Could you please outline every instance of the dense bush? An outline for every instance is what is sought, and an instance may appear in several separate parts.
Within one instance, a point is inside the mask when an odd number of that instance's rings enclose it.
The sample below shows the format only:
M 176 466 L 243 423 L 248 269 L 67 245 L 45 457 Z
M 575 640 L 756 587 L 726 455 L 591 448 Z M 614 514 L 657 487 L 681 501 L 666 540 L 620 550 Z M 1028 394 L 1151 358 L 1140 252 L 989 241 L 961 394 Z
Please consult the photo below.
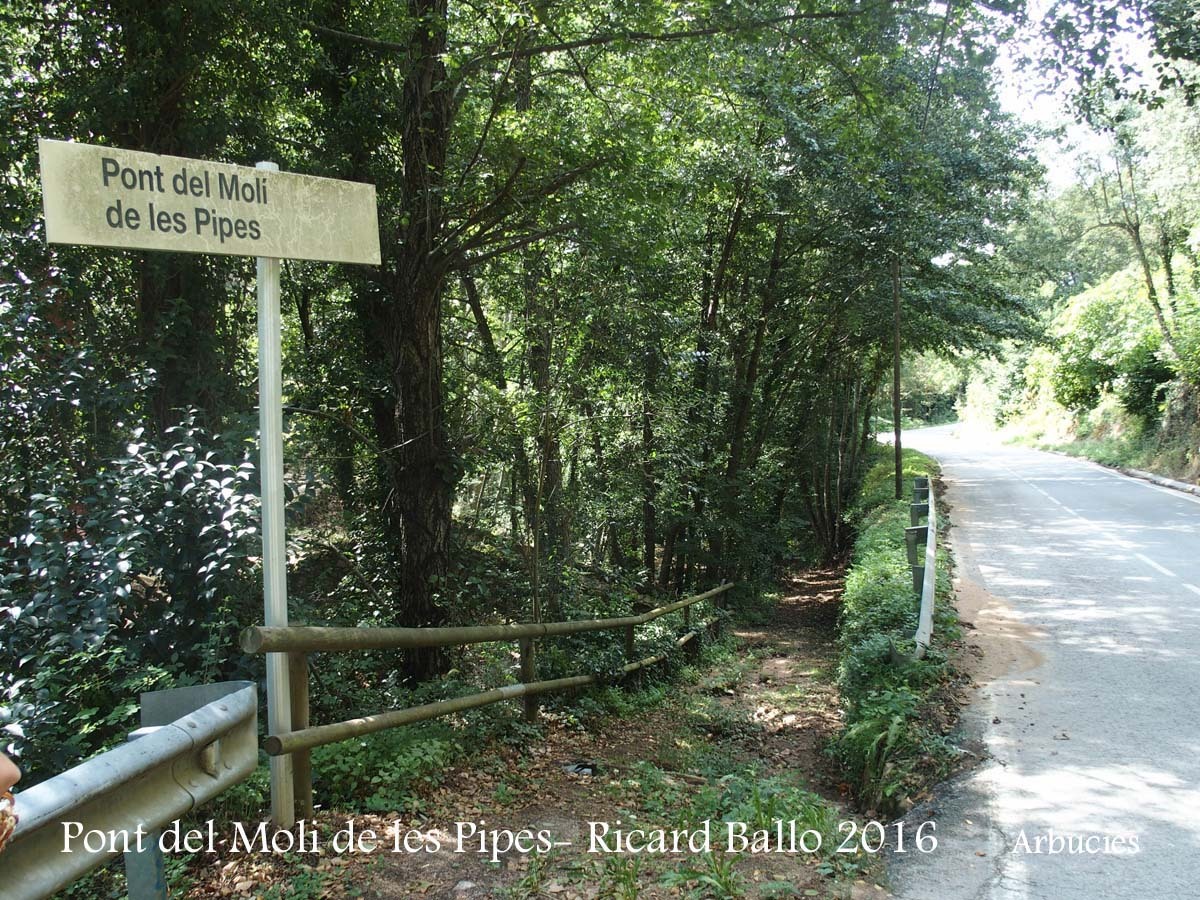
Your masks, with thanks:
M 1160 417 L 1162 404 L 1168 387 L 1174 376 L 1174 371 L 1160 358 L 1158 342 L 1152 335 L 1147 335 L 1124 356 L 1119 367 L 1121 377 L 1117 395 L 1122 407 L 1129 413 L 1140 418 L 1147 423 L 1157 422 Z
M 249 560 L 257 545 L 257 488 L 250 456 L 252 433 L 216 436 L 188 416 L 158 437 L 114 419 L 101 437 L 72 430 L 81 406 L 99 421 L 127 399 L 124 384 L 98 384 L 86 343 L 49 340 L 55 327 L 38 316 L 37 304 L 45 298 L 17 284 L 0 295 L 0 321 L 8 338 L 30 330 L 47 331 L 46 350 L 35 356 L 14 345 L 1 371 L 5 388 L 0 394 L 0 435 L 7 453 L 0 467 L 0 493 L 7 538 L 0 546 L 0 720 L 5 732 L 4 748 L 20 757 L 31 781 L 62 769 L 124 736 L 137 724 L 138 692 L 247 673 L 237 655 L 229 658 L 236 627 L 258 594 L 256 570 Z M 153 373 L 138 377 L 152 384 Z
M 1110 388 L 1117 375 L 1117 370 L 1112 365 L 1095 359 L 1086 353 L 1074 353 L 1060 358 L 1052 373 L 1051 383 L 1055 400 L 1068 410 L 1088 410 L 1094 408 L 1099 401 L 1102 392 Z

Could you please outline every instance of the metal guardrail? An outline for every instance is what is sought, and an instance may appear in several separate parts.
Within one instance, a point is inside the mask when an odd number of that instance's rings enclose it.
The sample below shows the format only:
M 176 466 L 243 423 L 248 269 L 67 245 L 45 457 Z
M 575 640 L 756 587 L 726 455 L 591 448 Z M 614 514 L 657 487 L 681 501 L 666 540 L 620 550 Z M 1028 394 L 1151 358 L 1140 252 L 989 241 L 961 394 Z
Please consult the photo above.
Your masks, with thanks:
M 16 807 L 20 820 L 12 842 L 0 860 L 0 895 L 6 900 L 40 900 L 118 855 L 127 843 L 135 849 L 139 841 L 150 855 L 158 849 L 157 831 L 247 777 L 257 766 L 257 690 L 253 683 L 241 681 L 142 694 L 142 726 L 134 741 L 99 755 L 59 775 L 18 793 Z M 131 869 L 130 897 L 153 896 L 136 890 Z M 134 862 L 145 874 L 146 858 Z M 161 881 L 161 858 L 156 869 Z
M 912 527 L 906 528 L 905 533 L 908 560 L 912 570 L 914 590 L 921 597 L 918 624 L 914 637 L 915 648 L 914 659 L 923 659 L 932 639 L 933 625 L 933 614 L 936 590 L 937 524 L 936 499 L 928 477 L 919 476 L 914 479 L 913 500 L 910 509 Z M 925 545 L 924 563 L 918 564 L 918 545 Z M 927 523 L 923 527 L 917 524 L 922 515 L 927 517 Z
M 637 616 L 560 622 L 483 626 L 414 628 L 369 628 L 300 626 L 252 627 L 243 630 L 239 643 L 246 653 L 286 653 L 288 658 L 292 731 L 267 736 L 263 747 L 270 756 L 293 756 L 293 794 L 302 816 L 312 816 L 313 804 L 310 750 L 323 745 L 516 698 L 524 699 L 524 719 L 529 722 L 536 721 L 538 695 L 599 683 L 603 676 L 591 674 L 539 681 L 536 674 L 535 641 L 540 638 L 602 630 L 623 629 L 626 664 L 621 671 L 625 675 L 664 661 L 667 653 L 635 660 L 635 627 L 682 609 L 685 632 L 676 645 L 690 647 L 699 633 L 691 629 L 691 607 L 702 601 L 718 597 L 735 585 L 727 583 L 716 588 L 657 608 Z M 521 682 L 470 695 L 319 726 L 310 726 L 307 653 L 317 651 L 347 651 L 452 646 L 505 641 L 519 642 Z

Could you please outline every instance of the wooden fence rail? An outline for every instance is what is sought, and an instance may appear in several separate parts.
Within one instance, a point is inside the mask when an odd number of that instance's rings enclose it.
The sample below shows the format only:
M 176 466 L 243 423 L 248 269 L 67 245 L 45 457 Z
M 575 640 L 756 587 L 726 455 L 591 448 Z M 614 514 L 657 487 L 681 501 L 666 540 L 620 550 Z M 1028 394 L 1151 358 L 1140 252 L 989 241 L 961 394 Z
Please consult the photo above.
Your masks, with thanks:
M 240 638 L 241 649 L 248 653 L 343 651 L 461 646 L 478 643 L 513 641 L 594 631 L 633 627 L 647 623 L 667 614 L 721 594 L 734 585 L 725 584 L 709 591 L 656 608 L 638 616 L 560 622 L 481 626 L 402 628 L 293 626 L 254 626 L 244 629 Z

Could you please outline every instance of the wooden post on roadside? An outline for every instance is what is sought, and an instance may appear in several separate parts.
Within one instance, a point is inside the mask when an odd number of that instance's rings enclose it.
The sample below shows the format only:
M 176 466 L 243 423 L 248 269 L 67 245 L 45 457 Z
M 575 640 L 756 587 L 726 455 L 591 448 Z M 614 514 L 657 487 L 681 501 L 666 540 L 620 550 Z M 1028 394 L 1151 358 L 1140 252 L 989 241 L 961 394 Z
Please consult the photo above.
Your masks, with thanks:
M 291 725 L 293 731 L 310 727 L 309 679 L 307 655 L 304 651 L 287 653 L 289 678 Z M 306 749 L 292 753 L 292 780 L 294 798 L 299 818 L 312 820 L 314 813 L 311 760 L 311 751 Z
M 533 638 L 523 638 L 519 640 L 520 674 L 522 683 L 529 684 L 537 681 L 535 644 Z M 523 699 L 523 720 L 529 724 L 536 724 L 539 712 L 539 705 L 537 695 L 526 695 Z

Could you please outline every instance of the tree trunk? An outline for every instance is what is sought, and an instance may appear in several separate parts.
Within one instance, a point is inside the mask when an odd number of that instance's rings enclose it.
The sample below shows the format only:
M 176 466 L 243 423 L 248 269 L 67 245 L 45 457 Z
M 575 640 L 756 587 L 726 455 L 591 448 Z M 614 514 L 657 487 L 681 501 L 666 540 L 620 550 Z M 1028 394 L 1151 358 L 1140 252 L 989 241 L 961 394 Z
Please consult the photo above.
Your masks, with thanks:
M 442 296 L 445 278 L 444 263 L 433 254 L 445 227 L 441 190 L 449 138 L 451 110 L 443 59 L 446 48 L 447 0 L 409 0 L 408 13 L 416 23 L 410 41 L 411 61 L 402 90 L 404 130 L 402 139 L 403 195 L 407 202 L 408 222 L 401 227 L 383 292 L 366 294 L 367 317 L 390 389 L 373 400 L 376 433 L 385 452 L 381 475 L 385 492 L 381 502 L 386 538 L 397 566 L 396 620 L 406 627 L 442 624 L 445 614 L 437 599 L 447 572 L 452 493 L 458 477 L 449 446 L 443 405 Z M 406 654 L 403 668 L 408 676 L 426 678 L 441 668 L 443 657 L 437 648 L 420 648 Z
M 1143 275 L 1144 283 L 1147 289 L 1147 296 L 1154 312 L 1156 322 L 1165 341 L 1178 359 L 1179 351 L 1176 345 L 1174 335 L 1166 318 L 1154 281 L 1152 268 L 1139 227 L 1131 227 L 1126 230 L 1134 247 Z
M 660 590 L 666 592 L 671 586 L 672 566 L 676 543 L 683 526 L 677 523 L 668 529 L 665 537 L 661 562 L 658 577 L 658 585 Z
M 641 471 L 643 495 L 642 502 L 642 541 L 643 545 L 642 566 L 645 572 L 644 590 L 648 594 L 653 593 L 655 583 L 656 561 L 657 514 L 656 508 L 658 487 L 654 460 L 655 444 L 652 404 L 657 395 L 657 385 L 659 365 L 659 355 L 656 347 L 648 346 L 645 351 L 643 400 L 642 405 L 642 424 Z
M 782 218 L 777 222 L 767 276 L 761 294 L 761 300 L 750 348 L 744 363 L 737 366 L 737 377 L 732 391 L 727 432 L 729 436 L 729 452 L 724 479 L 723 514 L 727 521 L 737 521 L 742 495 L 740 479 L 746 452 L 746 445 L 759 375 L 761 358 L 769 320 L 775 305 L 780 273 L 782 269 L 785 223 Z M 724 550 L 733 558 L 737 557 L 737 549 L 734 533 L 731 529 L 723 543 Z M 733 579 L 737 573 L 726 565 L 723 576 Z

